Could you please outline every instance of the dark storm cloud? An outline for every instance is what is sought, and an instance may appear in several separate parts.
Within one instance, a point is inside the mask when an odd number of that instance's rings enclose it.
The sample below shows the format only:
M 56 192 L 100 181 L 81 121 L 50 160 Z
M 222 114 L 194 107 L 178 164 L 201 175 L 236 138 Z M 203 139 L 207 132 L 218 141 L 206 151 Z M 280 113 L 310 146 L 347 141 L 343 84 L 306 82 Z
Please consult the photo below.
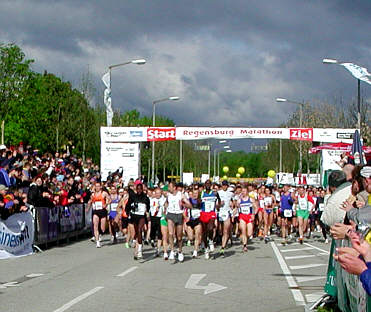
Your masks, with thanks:
M 296 107 L 292 105 L 281 106 L 274 102 L 275 97 L 282 96 L 297 100 L 318 100 L 340 95 L 349 100 L 355 93 L 355 81 L 351 75 L 338 66 L 326 66 L 321 63 L 323 57 L 333 57 L 346 61 L 352 61 L 370 69 L 371 45 L 369 39 L 371 4 L 369 0 L 359 1 L 295 1 L 237 1 L 176 1 L 172 0 L 144 1 L 93 1 L 66 0 L 62 1 L 1 1 L 0 6 L 0 42 L 17 42 L 26 52 L 28 57 L 36 59 L 36 69 L 52 71 L 77 84 L 88 64 L 99 91 L 102 92 L 101 76 L 109 65 L 138 57 L 145 57 L 149 61 L 144 67 L 128 66 L 113 73 L 113 106 L 121 110 L 136 109 L 147 114 L 151 114 L 151 102 L 155 99 L 177 94 L 183 98 L 178 103 L 162 103 L 158 113 L 171 117 L 178 125 L 230 125 L 275 126 L 281 123 Z M 370 86 L 361 85 L 364 97 L 370 97 Z

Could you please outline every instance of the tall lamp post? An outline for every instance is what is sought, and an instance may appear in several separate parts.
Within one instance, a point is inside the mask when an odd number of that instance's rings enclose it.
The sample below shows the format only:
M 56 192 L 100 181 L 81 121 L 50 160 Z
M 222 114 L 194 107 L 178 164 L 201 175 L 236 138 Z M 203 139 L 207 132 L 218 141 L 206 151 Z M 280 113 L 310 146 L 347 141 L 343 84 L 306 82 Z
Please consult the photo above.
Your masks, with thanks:
M 179 97 L 175 96 L 171 96 L 171 97 L 164 98 L 162 99 L 156 100 L 152 102 L 153 106 L 153 112 L 152 116 L 153 122 L 153 127 L 155 127 L 155 108 L 158 103 L 172 100 L 175 101 L 175 100 L 179 100 Z M 155 181 L 155 172 L 154 168 L 155 160 L 155 141 L 152 141 L 152 167 L 151 180 L 153 184 Z
M 358 66 L 351 63 L 347 63 L 339 62 L 338 60 L 334 59 L 329 59 L 325 58 L 327 59 L 323 59 L 323 63 L 326 64 L 334 64 L 343 66 L 349 70 L 350 71 L 351 71 L 352 75 L 355 76 L 355 74 L 359 74 L 361 72 L 357 72 L 364 69 Z M 360 79 L 356 77 L 357 81 L 357 127 L 361 132 L 361 115 L 360 96 Z M 347 66 L 355 67 L 355 69 L 358 70 L 354 72 Z
M 299 102 L 286 99 L 287 98 L 276 98 L 276 102 L 284 102 L 296 104 L 300 106 L 299 124 L 299 128 L 302 128 L 303 110 L 304 103 Z M 299 173 L 302 173 L 302 142 L 300 139 L 299 144 Z
M 126 65 L 130 64 L 143 65 L 146 63 L 146 59 L 135 59 L 137 60 L 132 60 L 127 62 L 111 65 L 108 67 L 109 71 L 102 78 L 103 81 L 106 86 L 106 89 L 104 93 L 104 102 L 106 106 L 107 120 L 107 126 L 111 126 L 112 124 L 113 112 L 112 108 L 111 95 L 112 84 L 111 73 L 112 69 L 115 68 Z

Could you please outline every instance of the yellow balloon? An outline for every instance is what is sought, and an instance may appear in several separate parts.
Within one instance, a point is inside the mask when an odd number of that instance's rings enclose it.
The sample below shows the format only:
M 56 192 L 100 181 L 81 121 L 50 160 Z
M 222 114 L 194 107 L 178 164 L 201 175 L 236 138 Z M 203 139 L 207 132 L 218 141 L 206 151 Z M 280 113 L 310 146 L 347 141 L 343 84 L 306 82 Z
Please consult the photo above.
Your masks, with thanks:
M 225 174 L 222 178 L 222 180 L 227 180 L 228 178 Z
M 242 174 L 241 175 L 245 173 L 245 168 L 243 167 L 239 167 L 238 169 L 238 173 Z
M 268 177 L 273 178 L 274 178 L 276 174 L 274 170 L 269 170 L 268 173 Z
M 236 176 L 238 178 L 242 177 L 241 176 L 240 173 L 237 173 Z
M 228 166 L 224 166 L 223 168 L 223 172 L 226 173 L 230 172 L 229 171 L 229 167 Z

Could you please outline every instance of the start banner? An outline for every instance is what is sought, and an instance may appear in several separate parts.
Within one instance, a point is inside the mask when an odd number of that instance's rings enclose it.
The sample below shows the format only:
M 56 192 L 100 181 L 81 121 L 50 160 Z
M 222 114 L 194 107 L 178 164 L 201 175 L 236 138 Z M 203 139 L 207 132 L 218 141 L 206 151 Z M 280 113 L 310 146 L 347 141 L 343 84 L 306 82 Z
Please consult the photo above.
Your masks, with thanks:
M 304 141 L 334 143 L 342 142 L 347 143 L 352 143 L 353 136 L 355 129 L 318 128 L 249 128 L 227 127 L 101 127 L 101 141 L 105 143 L 143 142 L 158 141 L 181 140 L 229 139 L 241 139 L 245 138 L 252 139 L 283 139 Z
M 32 216 L 30 212 L 23 213 L 18 213 L 10 216 L 8 219 L 4 220 L 0 219 L 0 259 L 3 259 L 31 254 L 33 253 L 33 249 L 32 245 L 34 240 L 34 225 Z

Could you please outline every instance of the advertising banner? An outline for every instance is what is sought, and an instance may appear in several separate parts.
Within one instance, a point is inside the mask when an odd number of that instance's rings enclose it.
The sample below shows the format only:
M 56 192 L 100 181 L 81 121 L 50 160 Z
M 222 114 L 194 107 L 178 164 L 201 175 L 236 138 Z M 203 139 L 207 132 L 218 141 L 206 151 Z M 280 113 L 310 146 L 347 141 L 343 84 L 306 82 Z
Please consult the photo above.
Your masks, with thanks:
M 14 257 L 28 255 L 33 253 L 32 245 L 34 240 L 34 225 L 32 216 L 30 212 L 26 212 L 24 213 L 19 213 L 12 215 L 6 220 L 0 219 L 0 259 L 4 259 Z
M 245 138 L 254 139 L 283 139 L 305 141 L 336 143 L 340 142 L 351 143 L 355 129 L 316 128 L 255 128 L 221 127 L 101 127 L 101 137 L 102 143 L 146 142 L 153 141 L 184 140 L 228 139 L 241 139 Z
M 140 173 L 139 171 L 140 165 L 140 150 L 139 143 L 110 142 L 102 140 L 101 147 L 101 168 L 102 180 L 106 181 L 108 176 L 110 172 L 113 173 L 118 170 L 122 174 L 122 178 L 125 186 L 126 186 L 131 178 L 137 179 Z

